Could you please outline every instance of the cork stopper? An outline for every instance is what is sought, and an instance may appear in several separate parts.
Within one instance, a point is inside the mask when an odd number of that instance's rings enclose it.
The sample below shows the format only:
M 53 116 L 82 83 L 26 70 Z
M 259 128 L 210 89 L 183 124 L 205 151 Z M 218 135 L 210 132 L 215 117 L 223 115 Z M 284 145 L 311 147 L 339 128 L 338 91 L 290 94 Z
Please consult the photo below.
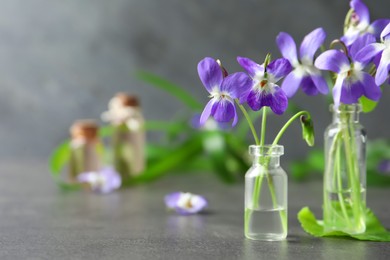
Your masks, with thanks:
M 70 132 L 72 139 L 84 139 L 88 141 L 94 140 L 97 138 L 98 130 L 98 124 L 93 120 L 85 119 L 87 120 L 78 120 L 74 122 L 70 129 Z
M 121 104 L 126 107 L 139 107 L 140 105 L 139 100 L 137 96 L 128 94 L 126 93 L 120 92 L 115 95 L 115 98 L 120 101 Z

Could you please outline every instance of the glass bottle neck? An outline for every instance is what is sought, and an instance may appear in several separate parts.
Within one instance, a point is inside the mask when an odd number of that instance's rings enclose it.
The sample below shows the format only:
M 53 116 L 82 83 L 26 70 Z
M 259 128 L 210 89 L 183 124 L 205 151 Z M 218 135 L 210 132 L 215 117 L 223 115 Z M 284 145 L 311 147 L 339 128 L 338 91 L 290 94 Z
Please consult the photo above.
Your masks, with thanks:
M 263 165 L 264 167 L 271 168 L 275 168 L 280 166 L 280 156 L 254 156 L 253 159 L 253 165 Z
M 358 104 L 353 104 L 349 105 L 343 104 L 341 104 L 337 107 L 331 106 L 331 110 L 333 113 L 333 123 L 358 123 L 359 121 L 359 114 L 361 110 L 361 106 Z
M 261 146 L 257 145 L 251 145 L 249 148 L 249 154 L 252 156 L 253 160 L 253 165 L 261 165 L 268 168 L 272 168 L 279 167 L 280 165 L 280 156 L 284 154 L 284 147 L 280 145 L 265 145 Z
M 358 123 L 359 121 L 359 112 L 345 112 L 335 111 L 337 112 L 333 112 L 333 122 L 336 123 Z

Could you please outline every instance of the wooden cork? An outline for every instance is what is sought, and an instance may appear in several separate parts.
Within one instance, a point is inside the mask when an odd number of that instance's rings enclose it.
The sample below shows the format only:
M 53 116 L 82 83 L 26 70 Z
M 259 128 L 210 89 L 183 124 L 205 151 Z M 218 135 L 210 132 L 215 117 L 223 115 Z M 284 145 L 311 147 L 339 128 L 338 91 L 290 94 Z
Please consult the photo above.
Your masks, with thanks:
M 97 139 L 98 131 L 99 127 L 96 121 L 87 119 L 85 120 L 78 120 L 74 122 L 70 129 L 70 132 L 72 139 L 77 139 L 81 138 L 90 141 Z
M 140 104 L 139 100 L 137 96 L 128 94 L 126 93 L 120 92 L 115 95 L 115 99 L 116 98 L 121 102 L 123 106 L 128 107 L 139 107 L 140 105 Z

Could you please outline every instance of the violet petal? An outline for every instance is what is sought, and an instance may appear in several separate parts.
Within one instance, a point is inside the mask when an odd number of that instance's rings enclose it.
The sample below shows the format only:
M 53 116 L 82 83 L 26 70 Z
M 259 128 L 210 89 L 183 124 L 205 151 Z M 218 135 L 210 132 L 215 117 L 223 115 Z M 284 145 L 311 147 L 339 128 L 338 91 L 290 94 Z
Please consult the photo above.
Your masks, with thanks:
M 201 211 L 208 206 L 208 202 L 207 201 L 203 196 L 198 195 L 189 193 L 178 192 L 174 192 L 165 196 L 164 200 L 166 205 L 168 209 L 172 209 L 176 211 L 178 214 L 183 215 L 189 215 L 197 213 Z
M 359 98 L 363 95 L 364 95 L 364 88 L 363 84 L 359 81 L 353 81 L 352 82 L 350 78 L 347 78 L 344 82 L 342 88 L 341 94 L 340 101 L 345 104 L 350 104 L 357 103 Z
M 286 95 L 290 98 L 295 94 L 299 87 L 303 78 L 302 73 L 297 70 L 293 70 L 292 72 L 287 75 L 283 81 L 282 86 L 281 86 Z
M 370 44 L 375 42 L 375 37 L 371 34 L 369 34 L 367 33 L 356 39 L 356 41 L 350 46 L 349 53 L 352 60 L 357 61 L 357 55 L 361 49 L 362 50 L 365 46 L 367 46 Z
M 356 30 L 352 31 L 349 31 L 339 39 L 347 46 L 349 46 L 359 37 L 360 33 L 360 32 Z
M 342 88 L 344 86 L 342 86 L 345 79 L 345 77 L 338 75 L 336 79 L 336 81 L 332 91 L 334 103 L 335 108 L 336 107 L 338 107 L 340 103 Z
M 329 90 L 329 89 L 328 85 L 326 81 L 321 74 L 313 74 L 312 73 L 311 78 L 317 89 L 320 93 L 325 95 L 328 94 Z
M 249 90 L 252 86 L 252 82 L 251 78 L 248 77 L 248 75 L 242 72 L 238 72 L 238 73 L 231 74 L 224 79 L 221 86 L 221 91 L 225 91 L 234 99 L 238 98 Z
M 215 101 L 215 99 L 213 98 L 207 103 L 200 117 L 200 122 L 199 120 L 200 126 L 203 126 L 212 113 L 212 109 L 214 105 Z
M 88 183 L 94 180 L 95 179 L 94 174 L 94 172 L 82 172 L 84 173 L 80 173 L 77 177 L 77 181 L 81 183 Z
M 257 75 L 255 74 L 263 74 L 264 72 L 264 68 L 263 66 L 258 64 L 250 59 L 245 57 L 237 57 L 237 60 L 241 67 L 245 69 L 252 78 L 253 78 Z
M 179 200 L 182 193 L 180 192 L 174 192 L 169 194 L 164 197 L 165 204 L 168 209 L 175 209 L 176 206 L 178 201 Z
M 301 83 L 302 89 L 302 90 L 306 95 L 311 96 L 317 95 L 319 92 L 316 86 L 313 81 L 311 75 L 310 77 L 309 75 L 304 77 Z
M 379 20 L 375 20 L 370 26 L 370 30 L 373 31 L 373 36 L 374 34 L 375 38 L 379 40 L 382 32 L 387 25 L 390 24 L 390 19 L 377 19 Z
M 317 28 L 307 35 L 304 38 L 301 44 L 300 49 L 300 56 L 301 60 L 305 59 L 313 61 L 314 55 L 323 43 L 325 41 L 326 35 L 325 31 L 321 28 Z
M 356 54 L 355 59 L 357 61 L 358 61 L 366 63 L 368 62 L 374 57 L 384 50 L 385 46 L 384 44 L 380 43 L 372 43 L 363 48 Z
M 390 33 L 390 22 L 383 30 L 380 35 L 381 39 L 385 39 L 385 37 L 387 37 Z
M 247 101 L 248 105 L 253 111 L 257 111 L 261 109 L 262 107 L 270 104 L 271 100 L 271 94 L 268 94 L 263 96 L 262 92 L 260 90 L 254 89 L 248 94 Z
M 377 168 L 379 172 L 384 173 L 390 173 L 390 159 L 385 159 L 383 160 L 379 163 Z
M 221 100 L 215 102 L 212 109 L 212 114 L 214 118 L 217 122 L 228 122 L 236 117 L 236 111 L 233 103 L 229 100 L 225 99 L 221 99 Z
M 280 79 L 288 74 L 292 71 L 292 67 L 290 63 L 287 59 L 283 58 L 279 58 L 271 62 L 267 67 L 267 73 L 273 76 L 274 78 L 274 82 L 276 82 L 280 80 Z
M 315 65 L 318 69 L 323 70 L 329 70 L 334 72 L 339 73 L 343 67 L 348 66 L 349 68 L 350 64 L 346 55 L 342 52 L 338 50 L 329 50 L 324 52 L 315 60 Z
M 382 55 L 375 77 L 375 83 L 379 86 L 385 82 L 388 76 L 390 61 L 390 49 L 385 49 L 382 54 Z
M 363 23 L 368 25 L 370 22 L 370 16 L 369 11 L 366 5 L 360 0 L 353 0 L 349 3 L 351 7 L 358 16 L 359 18 L 359 23 Z
M 284 113 L 287 108 L 288 104 L 288 99 L 286 95 L 283 90 L 280 87 L 276 86 L 274 88 L 274 93 L 270 96 L 272 97 L 270 107 L 272 111 L 276 114 L 280 115 Z
M 192 194 L 190 199 L 191 207 L 187 208 L 183 207 L 179 205 L 176 205 L 175 209 L 177 213 L 181 214 L 182 215 L 189 215 L 197 213 L 201 211 L 207 207 L 209 205 L 208 204 L 207 200 L 203 197 L 199 195 Z
M 214 88 L 219 88 L 222 82 L 223 78 L 222 71 L 219 65 L 214 58 L 206 57 L 198 63 L 198 68 L 197 66 L 199 76 L 203 84 L 209 93 L 211 93 L 212 92 Z
M 99 193 L 103 193 L 103 194 L 111 192 L 116 189 L 118 189 L 121 185 L 121 176 L 111 167 L 107 167 L 95 172 L 91 172 L 81 173 L 78 177 L 78 181 L 82 183 L 88 183 L 91 187 L 92 190 Z
M 293 39 L 289 34 L 284 32 L 280 32 L 276 38 L 276 41 L 280 51 L 283 57 L 289 60 L 292 65 L 295 66 L 298 64 L 297 50 L 296 45 Z
M 364 88 L 364 95 L 368 98 L 374 101 L 378 101 L 380 99 L 381 95 L 381 91 L 380 87 L 376 85 L 375 80 L 371 75 L 365 72 L 363 72 L 363 75 L 362 84 Z

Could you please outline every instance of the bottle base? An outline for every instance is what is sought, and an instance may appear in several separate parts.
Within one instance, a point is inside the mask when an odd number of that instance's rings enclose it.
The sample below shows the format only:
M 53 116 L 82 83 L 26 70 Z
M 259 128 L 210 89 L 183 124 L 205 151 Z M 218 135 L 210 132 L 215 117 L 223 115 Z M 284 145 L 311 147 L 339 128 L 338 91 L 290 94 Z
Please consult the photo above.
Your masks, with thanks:
M 245 234 L 245 236 L 247 239 L 259 241 L 282 241 L 286 239 L 286 237 L 285 235 L 277 234 Z

